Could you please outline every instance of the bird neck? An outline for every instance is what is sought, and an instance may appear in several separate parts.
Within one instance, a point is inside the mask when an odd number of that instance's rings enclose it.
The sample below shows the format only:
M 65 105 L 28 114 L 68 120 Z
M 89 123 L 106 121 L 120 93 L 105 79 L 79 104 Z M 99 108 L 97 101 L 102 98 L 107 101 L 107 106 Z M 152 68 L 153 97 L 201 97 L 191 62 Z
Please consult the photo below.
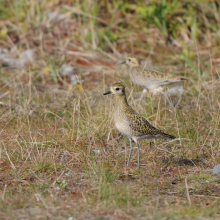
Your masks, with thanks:
M 130 71 L 132 71 L 140 68 L 140 65 L 138 64 L 135 65 L 130 67 Z
M 132 67 L 136 68 L 140 66 L 140 63 L 137 63 Z
M 123 95 L 117 95 L 116 98 L 116 106 L 120 108 L 120 107 L 124 108 L 122 107 L 127 107 L 128 105 L 127 99 L 125 94 Z

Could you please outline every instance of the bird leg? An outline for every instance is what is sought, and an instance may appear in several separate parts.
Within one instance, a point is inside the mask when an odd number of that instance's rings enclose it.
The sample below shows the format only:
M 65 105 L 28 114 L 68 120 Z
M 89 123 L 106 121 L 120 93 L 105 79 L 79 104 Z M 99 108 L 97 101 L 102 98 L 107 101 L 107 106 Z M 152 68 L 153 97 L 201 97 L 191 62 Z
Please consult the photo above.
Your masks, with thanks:
M 130 151 L 128 160 L 127 165 L 128 168 L 129 166 L 130 160 L 132 153 L 133 149 L 132 144 L 132 139 L 129 138 L 130 144 Z
M 182 94 L 178 101 L 174 106 L 175 107 L 177 107 L 181 101 L 183 97 Z
M 167 95 L 167 94 L 158 89 L 155 90 L 157 91 L 164 95 L 169 104 L 172 108 L 176 107 L 170 100 Z
M 183 97 L 183 95 L 181 95 L 181 96 L 176 104 L 173 104 L 168 97 L 166 93 L 162 92 L 162 91 L 157 89 L 156 91 L 157 91 L 164 95 L 169 104 L 172 108 L 177 108 L 177 107 L 181 101 Z
M 140 170 L 140 150 L 138 142 L 136 142 L 136 143 L 138 150 L 138 167 Z
M 147 91 L 148 90 L 144 88 L 140 97 L 141 98 L 136 99 L 135 102 L 136 104 L 136 102 L 140 102 L 143 98 L 145 94 Z

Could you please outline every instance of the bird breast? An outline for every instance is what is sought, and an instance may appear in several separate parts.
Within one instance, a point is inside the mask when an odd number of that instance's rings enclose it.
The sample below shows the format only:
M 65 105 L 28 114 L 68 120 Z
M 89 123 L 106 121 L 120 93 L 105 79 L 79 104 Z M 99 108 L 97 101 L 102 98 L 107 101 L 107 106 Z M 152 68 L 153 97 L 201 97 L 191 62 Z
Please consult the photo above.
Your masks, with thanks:
M 138 74 L 134 73 L 133 73 L 131 78 L 132 78 L 133 83 L 134 83 L 148 89 L 154 89 L 160 87 L 157 85 L 158 83 L 157 81 L 146 78 L 145 78 Z
M 119 110 L 116 110 L 115 112 L 114 119 L 116 128 L 124 135 L 129 136 L 133 135 L 132 134 L 132 130 L 129 124 L 130 124 L 128 119 L 127 118 L 125 113 Z
M 168 85 L 173 83 L 177 81 L 174 81 L 163 79 L 156 78 L 144 77 L 141 75 L 134 73 L 133 72 L 131 79 L 132 77 L 132 81 L 136 84 L 141 86 L 149 90 L 151 90 L 158 89 L 159 87 Z

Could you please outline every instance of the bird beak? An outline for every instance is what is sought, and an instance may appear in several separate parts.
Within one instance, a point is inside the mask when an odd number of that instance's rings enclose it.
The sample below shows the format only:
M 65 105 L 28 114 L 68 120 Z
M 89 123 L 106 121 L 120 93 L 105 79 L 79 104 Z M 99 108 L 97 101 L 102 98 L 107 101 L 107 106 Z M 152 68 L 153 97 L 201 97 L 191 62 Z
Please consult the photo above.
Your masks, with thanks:
M 102 95 L 107 95 L 112 93 L 113 92 L 109 91 L 105 93 Z
M 126 61 L 124 61 L 120 64 L 126 64 Z

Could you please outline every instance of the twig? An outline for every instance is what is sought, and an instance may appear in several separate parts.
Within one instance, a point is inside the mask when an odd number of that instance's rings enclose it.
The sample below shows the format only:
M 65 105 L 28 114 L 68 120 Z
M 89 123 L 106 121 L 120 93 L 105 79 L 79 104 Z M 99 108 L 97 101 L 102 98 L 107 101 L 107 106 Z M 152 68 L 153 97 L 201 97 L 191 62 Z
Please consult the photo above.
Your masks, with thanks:
M 2 200 L 4 200 L 5 193 L 6 191 L 7 185 L 5 183 L 4 189 L 2 195 Z
M 13 169 L 17 169 L 16 168 L 12 162 L 9 156 L 5 147 L 5 144 L 4 146 L 5 152 L 8 158 L 9 162 L 10 162 Z
M 106 41 L 111 48 L 114 54 L 115 53 L 117 56 L 121 57 L 121 55 L 117 50 L 109 39 L 105 34 L 104 37 Z
M 185 179 L 186 192 L 187 200 L 188 198 L 189 205 L 191 205 L 191 201 L 188 188 L 187 179 L 186 177 Z
M 32 173 L 29 179 L 27 180 L 30 181 L 31 180 L 33 176 L 41 170 L 47 166 L 45 166 L 41 168 Z

